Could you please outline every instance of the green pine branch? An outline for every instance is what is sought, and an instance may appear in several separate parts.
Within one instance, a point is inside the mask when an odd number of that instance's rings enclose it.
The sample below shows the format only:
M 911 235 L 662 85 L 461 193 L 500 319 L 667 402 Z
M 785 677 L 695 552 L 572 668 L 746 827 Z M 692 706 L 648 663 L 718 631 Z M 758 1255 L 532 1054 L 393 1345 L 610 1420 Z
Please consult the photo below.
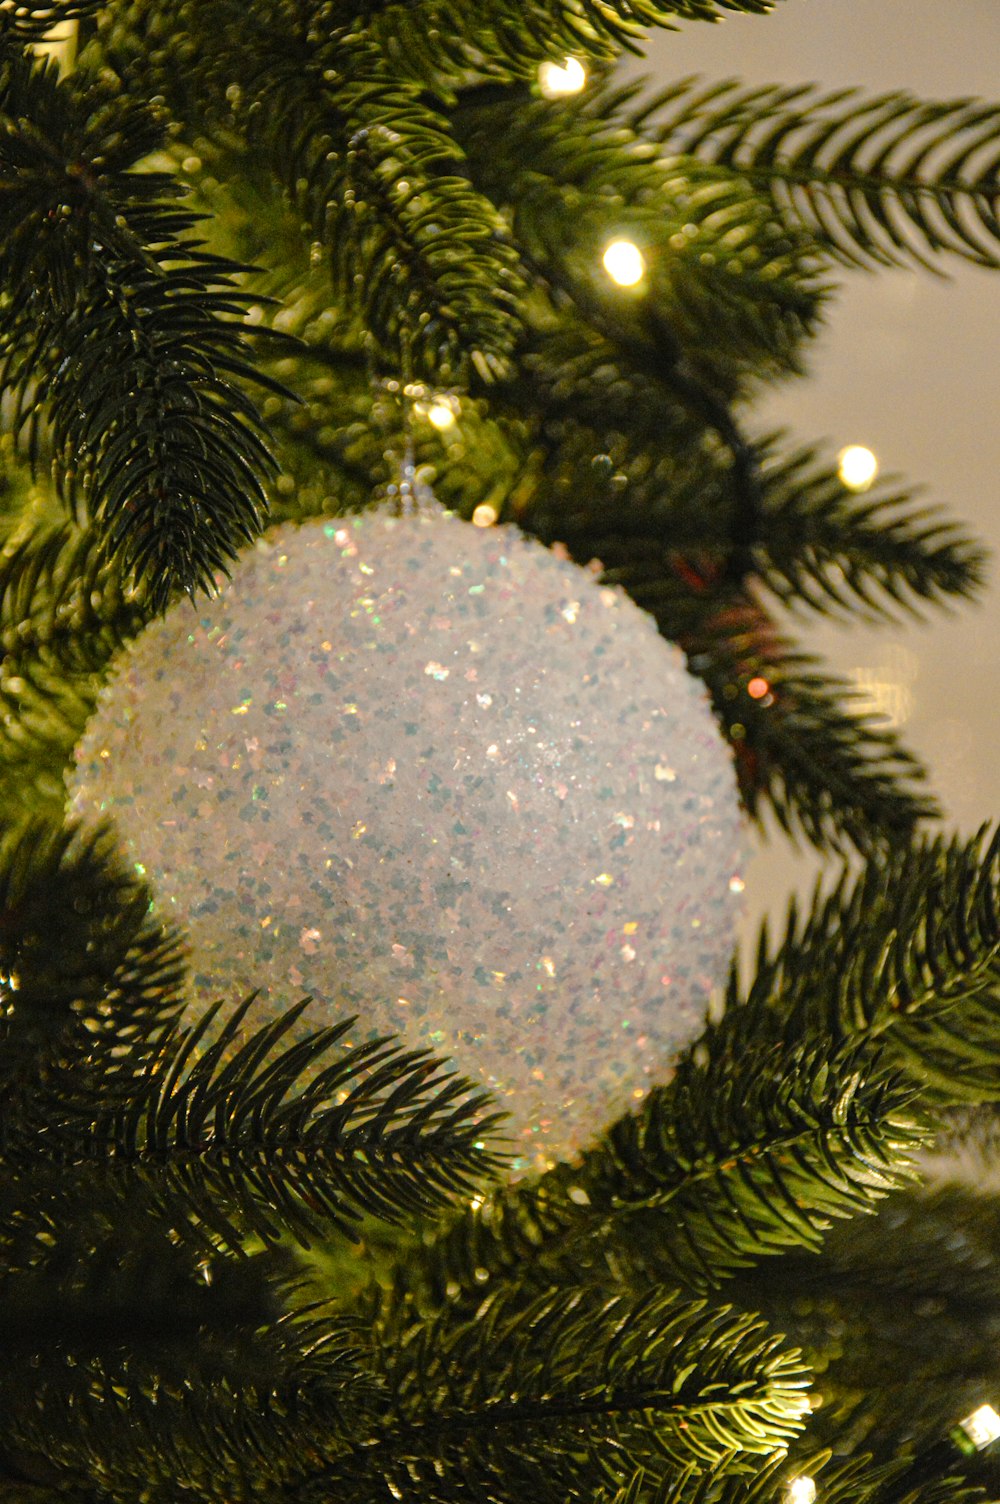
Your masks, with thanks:
M 697 1049 L 682 1059 L 670 1084 L 654 1089 L 638 1115 L 622 1117 L 578 1166 L 557 1168 L 533 1187 L 515 1187 L 475 1201 L 414 1260 L 403 1281 L 421 1299 L 474 1308 L 491 1290 L 513 1285 L 526 1296 L 551 1284 L 571 1290 L 581 1279 L 599 1288 L 643 1291 L 669 1284 L 700 1292 L 716 1286 L 740 1269 L 794 1247 L 816 1250 L 835 1221 L 873 1211 L 885 1195 L 913 1179 L 912 1156 L 932 1130 L 915 1101 L 914 1083 L 863 1046 L 836 1048 L 827 1037 L 791 1048 L 755 1040 L 749 1026 L 720 1053 L 703 1058 Z
M 0 382 L 9 393 L 13 431 L 25 433 L 34 463 L 46 452 L 67 505 L 91 516 L 121 568 L 144 586 L 155 609 L 162 608 L 176 589 L 213 589 L 215 577 L 260 530 L 264 509 L 262 478 L 274 464 L 261 436 L 261 421 L 242 384 L 270 384 L 253 368 L 241 324 L 247 299 L 233 281 L 245 269 L 203 250 L 189 235 L 196 217 L 173 206 L 181 189 L 169 174 L 132 170 L 164 140 L 165 124 L 150 107 L 115 96 L 77 74 L 67 81 L 8 47 L 0 80 L 0 183 L 5 188 L 0 216 L 0 268 L 9 296 L 0 316 Z
M 5 807 L 28 813 L 58 815 L 65 805 L 65 770 L 85 725 L 96 706 L 97 692 L 92 673 L 68 674 L 65 665 L 43 648 L 28 660 L 4 659 L 0 681 L 0 797 Z
M 848 843 L 863 854 L 876 854 L 882 846 L 906 843 L 922 823 L 938 817 L 938 804 L 925 790 L 926 770 L 893 732 L 866 711 L 853 711 L 849 703 L 856 691 L 846 682 L 822 672 L 815 657 L 787 649 L 765 654 L 740 631 L 726 631 L 726 648 L 718 641 L 704 675 L 734 743 L 741 792 L 751 816 L 760 819 L 769 811 L 788 835 L 802 835 L 820 850 L 843 850 Z M 752 698 L 747 690 L 756 662 L 771 688 L 762 700 Z M 703 642 L 692 641 L 688 649 L 696 665 L 702 663 Z
M 750 1029 L 723 1055 L 685 1057 L 669 1086 L 654 1090 L 638 1116 L 620 1119 L 579 1177 L 593 1206 L 612 1208 L 621 1225 L 616 1235 L 622 1265 L 631 1260 L 647 1279 L 675 1278 L 693 1289 L 718 1285 L 737 1268 L 790 1247 L 819 1248 L 834 1221 L 873 1211 L 882 1197 L 914 1177 L 912 1154 L 932 1132 L 917 1104 L 913 1082 L 888 1068 L 862 1046 L 832 1052 L 828 1041 L 785 1049 L 757 1046 Z
M 54 821 L 31 817 L 8 824 L 0 837 L 0 969 L 6 1001 L 0 1023 L 0 1146 L 12 1153 L 27 1135 L 43 1138 L 72 1101 L 90 1118 L 99 1102 L 109 1107 L 139 1088 L 158 1043 L 183 1006 L 184 963 L 177 936 L 154 922 L 149 913 L 149 892 L 135 875 L 122 867 L 107 829 L 83 835 Z
M 375 1434 L 304 1487 L 302 1498 L 393 1495 L 417 1487 L 425 1504 L 484 1496 L 504 1501 L 592 1500 L 587 1470 L 604 1463 L 605 1476 L 628 1477 L 637 1465 L 663 1473 L 711 1465 L 739 1449 L 746 1463 L 788 1444 L 801 1428 L 806 1410 L 806 1373 L 791 1353 L 756 1320 L 658 1291 L 637 1300 L 578 1291 L 548 1293 L 527 1307 L 494 1295 L 467 1321 L 445 1314 L 429 1323 L 409 1305 L 383 1307 L 379 1324 L 379 1370 L 388 1394 L 388 1407 Z
M 747 88 L 735 80 L 709 85 L 690 78 L 662 93 L 641 115 L 660 114 L 657 133 L 663 145 L 742 174 L 757 190 L 768 194 L 788 231 L 804 227 L 830 256 L 847 265 L 865 267 L 919 265 L 935 270 L 934 256 L 948 253 L 983 267 L 1000 267 L 1000 183 L 1000 107 L 971 100 L 928 102 L 900 90 L 866 99 L 852 88 L 825 94 L 809 86 Z
M 31 506 L 14 523 L 5 547 L 0 552 L 0 789 L 0 798 L 21 811 L 59 818 L 66 802 L 66 777 L 73 751 L 95 707 L 100 683 L 116 653 L 143 628 L 151 613 L 140 589 L 123 579 L 120 561 L 108 559 L 105 541 L 97 527 L 82 527 L 67 521 L 50 521 Z
M 771 954 L 766 933 L 762 937 L 757 972 L 741 1006 L 735 999 L 718 1029 L 716 1047 L 725 1049 L 729 1030 L 743 1033 L 742 1005 L 753 1011 L 762 1028 L 792 1040 L 817 1027 L 839 1040 L 876 1039 L 941 1106 L 1000 1099 L 1000 836 L 985 829 L 971 840 L 926 838 L 910 847 L 890 850 L 852 879 L 845 875 L 827 896 L 818 888 L 809 911 L 801 921 L 793 904 L 782 945 Z
M 240 1248 L 250 1231 L 270 1241 L 289 1231 L 306 1244 L 319 1228 L 351 1231 L 362 1214 L 390 1220 L 438 1209 L 457 1193 L 470 1191 L 497 1163 L 483 1142 L 497 1122 L 465 1079 L 442 1075 L 426 1053 L 403 1053 L 383 1040 L 333 1052 L 351 1023 L 320 1030 L 277 1049 L 307 1005 L 301 1004 L 240 1041 L 250 1001 L 234 1011 L 214 1036 L 210 1032 L 221 1005 L 205 1011 L 193 1029 L 180 1028 L 183 971 L 176 938 L 152 922 L 147 889 L 119 866 L 108 831 L 84 836 L 35 819 L 10 828 L 0 846 L 0 969 L 13 1000 L 1 1019 L 0 1144 L 7 1163 L 18 1174 L 47 1163 L 63 1165 L 68 1180 L 94 1166 L 159 1212 L 205 1229 L 197 1235 Z M 51 934 L 54 913 L 60 915 L 58 936 Z
M 7 1375 L 0 1376 L 0 1393 L 6 1401 L 0 1442 L 30 1476 L 42 1466 L 64 1497 L 79 1488 L 88 1500 L 133 1501 L 138 1495 L 161 1504 L 181 1496 L 214 1501 L 247 1501 L 291 1489 L 303 1473 L 337 1454 L 370 1429 L 381 1399 L 354 1321 L 309 1309 L 269 1312 L 258 1306 L 256 1328 L 238 1304 L 238 1294 L 257 1260 L 223 1272 L 234 1288 L 228 1331 L 202 1328 L 192 1337 L 185 1320 L 195 1308 L 191 1290 L 183 1291 L 172 1338 L 179 1350 L 172 1361 L 140 1339 L 132 1353 L 79 1354 L 69 1363 L 60 1347 L 46 1350 L 29 1399 Z M 201 1307 L 223 1316 L 226 1308 L 202 1283 Z M 158 1306 L 156 1288 L 147 1292 L 147 1312 L 168 1319 L 169 1306 Z
M 90 18 L 97 14 L 104 0 L 8 0 L 0 14 L 0 28 L 22 41 L 39 41 L 56 27 L 71 21 Z
M 779 1504 L 788 1497 L 790 1483 L 796 1477 L 812 1477 L 827 1504 L 905 1504 L 970 1504 L 981 1497 L 979 1488 L 958 1478 L 931 1474 L 919 1480 L 907 1475 L 908 1459 L 894 1459 L 874 1467 L 867 1458 L 831 1461 L 830 1451 L 805 1453 L 793 1463 L 782 1454 L 749 1477 L 723 1464 L 694 1475 L 683 1471 L 659 1480 L 640 1469 L 609 1504 Z
M 87 1187 L 87 1209 L 82 1196 L 61 1195 L 51 1179 L 47 1186 L 50 1196 L 42 1216 L 38 1188 L 17 1198 L 6 1185 L 0 1197 L 5 1212 L 23 1225 L 28 1223 L 47 1255 L 17 1267 L 24 1240 L 3 1236 L 5 1269 L 0 1277 L 0 1336 L 5 1354 L 21 1363 L 45 1364 L 72 1387 L 74 1365 L 87 1364 L 124 1367 L 142 1360 L 182 1374 L 193 1347 L 199 1347 L 204 1362 L 214 1346 L 221 1350 L 236 1330 L 255 1330 L 282 1317 L 275 1295 L 274 1269 L 260 1270 L 260 1258 L 212 1265 L 210 1282 L 200 1277 L 182 1253 L 172 1249 L 163 1227 L 150 1222 L 148 1208 L 119 1201 L 109 1204 L 120 1219 L 127 1210 L 143 1216 L 141 1233 L 124 1221 L 97 1229 L 93 1212 L 103 1189 L 95 1182 Z M 75 1253 L 59 1220 L 74 1213 Z M 81 1259 L 81 1234 L 89 1221 L 96 1236 Z
M 188 15 L 189 33 L 184 54 L 157 46 L 159 33 L 172 24 L 172 7 L 166 7 L 167 21 L 148 7 L 118 7 L 110 16 L 105 56 L 127 77 L 136 68 L 192 129 L 236 136 L 295 201 L 311 238 L 327 256 L 337 295 L 348 302 L 378 343 L 394 352 L 397 366 L 411 360 L 448 380 L 473 368 L 487 380 L 509 362 L 518 329 L 517 306 L 527 290 L 500 214 L 472 185 L 446 117 L 421 88 L 392 72 L 366 33 L 326 27 L 302 7 L 276 0 L 248 11 L 235 0 L 215 0 Z
M 530 442 L 539 456 L 530 496 L 521 496 L 516 512 L 548 540 L 572 541 L 576 556 L 611 562 L 663 560 L 668 571 L 685 557 L 724 576 L 738 528 L 741 499 L 735 494 L 731 459 L 693 413 L 681 407 L 667 380 L 637 369 L 609 340 L 566 316 L 534 333 L 524 351 L 517 379 L 500 385 L 490 404 L 496 416 L 532 425 Z M 972 597 L 982 586 L 985 564 L 984 550 L 936 508 L 918 508 L 913 491 L 882 481 L 865 494 L 850 491 L 814 445 L 790 448 L 788 436 L 778 431 L 753 440 L 761 492 L 751 548 L 756 576 L 787 606 L 867 619 L 895 619 L 900 610 L 919 617 L 924 603 L 944 605 L 948 597 Z
M 539 61 L 569 53 L 606 59 L 621 48 L 637 50 L 649 26 L 671 27 L 679 20 L 718 21 L 731 12 L 762 14 L 774 8 L 775 0 L 456 0 L 416 0 L 364 0 L 360 21 L 377 41 L 395 68 L 433 80 L 472 72 L 505 75 L 522 73 Z M 358 16 L 358 6 L 340 3 L 339 12 L 345 24 Z
M 803 1348 L 816 1373 L 817 1396 L 821 1398 L 808 1432 L 815 1444 L 870 1450 L 883 1462 L 943 1435 L 956 1420 L 996 1394 L 999 1381 L 1000 1291 L 997 1278 L 1000 1225 L 997 1202 L 984 1176 L 979 1186 L 957 1183 L 914 1189 L 888 1200 L 877 1216 L 832 1232 L 819 1255 L 788 1254 L 775 1266 L 741 1275 L 727 1288 L 736 1303 L 759 1312 Z
M 94 531 L 65 521 L 52 523 L 32 518 L 15 530 L 0 554 L 0 645 L 10 665 L 45 650 L 70 671 L 92 672 L 109 661 L 112 654 L 139 632 L 150 614 L 135 586 L 122 580 L 121 573 L 107 557 L 102 538 Z
M 532 101 L 516 91 L 489 88 L 462 96 L 453 117 L 474 181 L 493 201 L 508 207 L 517 244 L 537 279 L 612 343 L 642 373 L 664 380 L 663 346 L 671 346 L 713 389 L 730 396 L 742 380 L 798 369 L 801 343 L 815 326 L 824 295 L 811 239 L 785 229 L 769 201 L 738 174 L 687 159 L 667 159 L 654 141 L 629 125 L 622 111 L 634 90 L 597 88 L 571 102 Z M 648 282 L 639 296 L 630 298 L 609 286 L 600 258 L 614 227 L 640 244 L 648 266 Z
M 975 597 L 984 584 L 987 556 L 984 549 L 937 507 L 916 506 L 912 489 L 898 488 L 894 477 L 883 478 L 871 491 L 851 492 L 813 445 L 781 453 L 781 435 L 766 438 L 761 444 L 763 505 L 755 554 L 763 584 L 791 611 L 806 608 L 855 620 L 897 621 L 900 611 L 921 620 L 925 603 L 941 608 L 953 597 Z
M 127 1191 L 134 1185 L 165 1213 L 188 1218 L 197 1235 L 238 1250 L 250 1234 L 271 1242 L 289 1234 L 305 1247 L 322 1231 L 353 1234 L 362 1215 L 393 1222 L 438 1210 L 458 1194 L 470 1192 L 499 1162 L 484 1144 L 499 1120 L 485 1114 L 487 1099 L 462 1077 L 444 1074 L 428 1052 L 404 1052 L 383 1038 L 349 1048 L 341 1044 L 353 1020 L 314 1031 L 282 1044 L 309 1005 L 305 1001 L 242 1037 L 254 1000 L 250 998 L 213 1031 L 222 1004 L 205 1010 L 190 1029 L 170 1028 L 127 1099 L 86 1103 L 87 1112 L 60 1091 L 48 1096 L 45 1129 L 18 1146 L 19 1155 L 55 1156 L 68 1165 L 99 1165 Z

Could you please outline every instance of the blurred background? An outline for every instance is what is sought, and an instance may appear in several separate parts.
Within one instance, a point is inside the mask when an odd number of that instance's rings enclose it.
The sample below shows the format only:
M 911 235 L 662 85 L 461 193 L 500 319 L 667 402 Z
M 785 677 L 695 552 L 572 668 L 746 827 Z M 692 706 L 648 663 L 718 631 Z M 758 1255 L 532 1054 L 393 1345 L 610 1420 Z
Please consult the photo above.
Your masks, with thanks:
M 800 441 L 827 440 L 833 453 L 853 443 L 873 450 L 883 475 L 894 472 L 925 487 L 924 500 L 943 505 L 986 543 L 993 555 L 984 597 L 950 618 L 936 613 L 922 626 L 836 628 L 811 616 L 795 622 L 796 638 L 856 685 L 925 762 L 949 826 L 968 834 L 1000 812 L 1000 408 L 997 394 L 1000 275 L 942 257 L 948 278 L 918 271 L 841 274 L 841 290 L 828 309 L 826 332 L 814 345 L 808 376 L 775 392 L 755 412 L 755 428 L 788 427 Z M 655 32 L 645 58 L 623 66 L 625 76 L 648 76 L 651 91 L 695 72 L 713 81 L 734 76 L 753 84 L 814 82 L 831 88 L 855 84 L 872 93 L 904 88 L 929 99 L 976 97 L 1000 101 L 1000 0 L 781 0 L 771 16 L 733 16 L 717 25 L 691 23 L 673 33 Z M 755 857 L 748 875 L 748 934 L 764 912 L 782 914 L 792 888 L 810 889 L 817 865 L 777 833 Z

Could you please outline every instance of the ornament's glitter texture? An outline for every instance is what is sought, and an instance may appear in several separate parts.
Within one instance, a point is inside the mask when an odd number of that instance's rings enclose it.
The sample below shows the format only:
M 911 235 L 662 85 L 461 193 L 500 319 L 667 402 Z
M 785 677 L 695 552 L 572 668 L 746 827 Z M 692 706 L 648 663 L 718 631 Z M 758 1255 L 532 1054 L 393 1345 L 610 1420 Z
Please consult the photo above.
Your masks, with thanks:
M 79 748 L 72 807 L 78 816 L 113 815 L 133 861 L 145 866 L 162 912 L 190 930 L 195 982 L 206 1001 L 261 987 L 277 1009 L 311 992 L 332 1018 L 359 1013 L 357 1035 L 397 1031 L 410 1046 L 426 1046 L 490 1088 L 510 1114 L 516 1171 L 569 1156 L 640 1099 L 702 1028 L 710 993 L 723 981 L 732 949 L 743 856 L 734 772 L 700 684 L 634 603 L 510 528 L 477 529 L 437 510 L 400 519 L 385 513 L 278 528 L 243 561 L 215 601 L 177 605 L 126 651 Z

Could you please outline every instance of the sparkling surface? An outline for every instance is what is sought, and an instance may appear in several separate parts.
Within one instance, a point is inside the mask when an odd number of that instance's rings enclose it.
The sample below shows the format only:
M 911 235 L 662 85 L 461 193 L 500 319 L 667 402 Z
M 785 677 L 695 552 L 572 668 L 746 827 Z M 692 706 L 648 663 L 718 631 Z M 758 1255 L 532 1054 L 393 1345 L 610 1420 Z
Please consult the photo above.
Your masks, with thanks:
M 476 529 L 436 509 L 403 519 L 381 513 L 279 528 L 248 554 L 217 600 L 176 606 L 125 651 L 78 750 L 71 802 L 77 816 L 113 815 L 132 861 L 144 867 L 162 913 L 190 930 L 194 979 L 203 1002 L 260 987 L 277 1008 L 312 993 L 323 1016 L 361 1015 L 353 1041 L 387 1030 L 435 1051 L 493 1090 L 510 1116 L 515 1173 L 574 1153 L 667 1073 L 679 1049 L 700 1034 L 710 993 L 724 980 L 739 910 L 743 851 L 733 768 L 699 682 L 629 598 L 507 527 Z

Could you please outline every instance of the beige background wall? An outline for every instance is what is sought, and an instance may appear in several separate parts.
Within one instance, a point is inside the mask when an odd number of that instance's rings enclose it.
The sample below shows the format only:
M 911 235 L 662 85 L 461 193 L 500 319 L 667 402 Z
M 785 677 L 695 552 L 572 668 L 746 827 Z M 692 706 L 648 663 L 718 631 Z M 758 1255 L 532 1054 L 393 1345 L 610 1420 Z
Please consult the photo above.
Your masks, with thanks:
M 927 499 L 944 504 L 988 543 L 994 555 L 989 588 L 978 606 L 963 608 L 951 621 L 936 614 L 926 626 L 840 631 L 810 617 L 799 626 L 799 637 L 861 683 L 898 719 L 910 744 L 926 761 L 951 825 L 970 832 L 985 818 L 1000 817 L 1000 541 L 1000 272 L 985 272 L 948 258 L 949 282 L 919 271 L 844 275 L 842 294 L 830 309 L 826 334 L 815 346 L 809 379 L 785 386 L 760 413 L 764 426 L 783 424 L 807 441 L 828 437 L 834 451 L 848 443 L 862 443 L 877 452 L 883 471 L 897 471 L 927 486 Z M 649 73 L 655 85 L 695 71 L 715 80 L 735 75 L 751 82 L 858 84 L 874 92 L 903 86 L 932 99 L 975 95 L 1000 102 L 1000 0 L 781 0 L 771 16 L 735 16 L 718 25 L 687 24 L 677 33 L 656 33 L 645 60 L 624 71 Z M 777 836 L 749 871 L 752 928 L 763 909 L 782 911 L 791 886 L 811 883 L 812 863 L 791 861 L 786 841 Z

